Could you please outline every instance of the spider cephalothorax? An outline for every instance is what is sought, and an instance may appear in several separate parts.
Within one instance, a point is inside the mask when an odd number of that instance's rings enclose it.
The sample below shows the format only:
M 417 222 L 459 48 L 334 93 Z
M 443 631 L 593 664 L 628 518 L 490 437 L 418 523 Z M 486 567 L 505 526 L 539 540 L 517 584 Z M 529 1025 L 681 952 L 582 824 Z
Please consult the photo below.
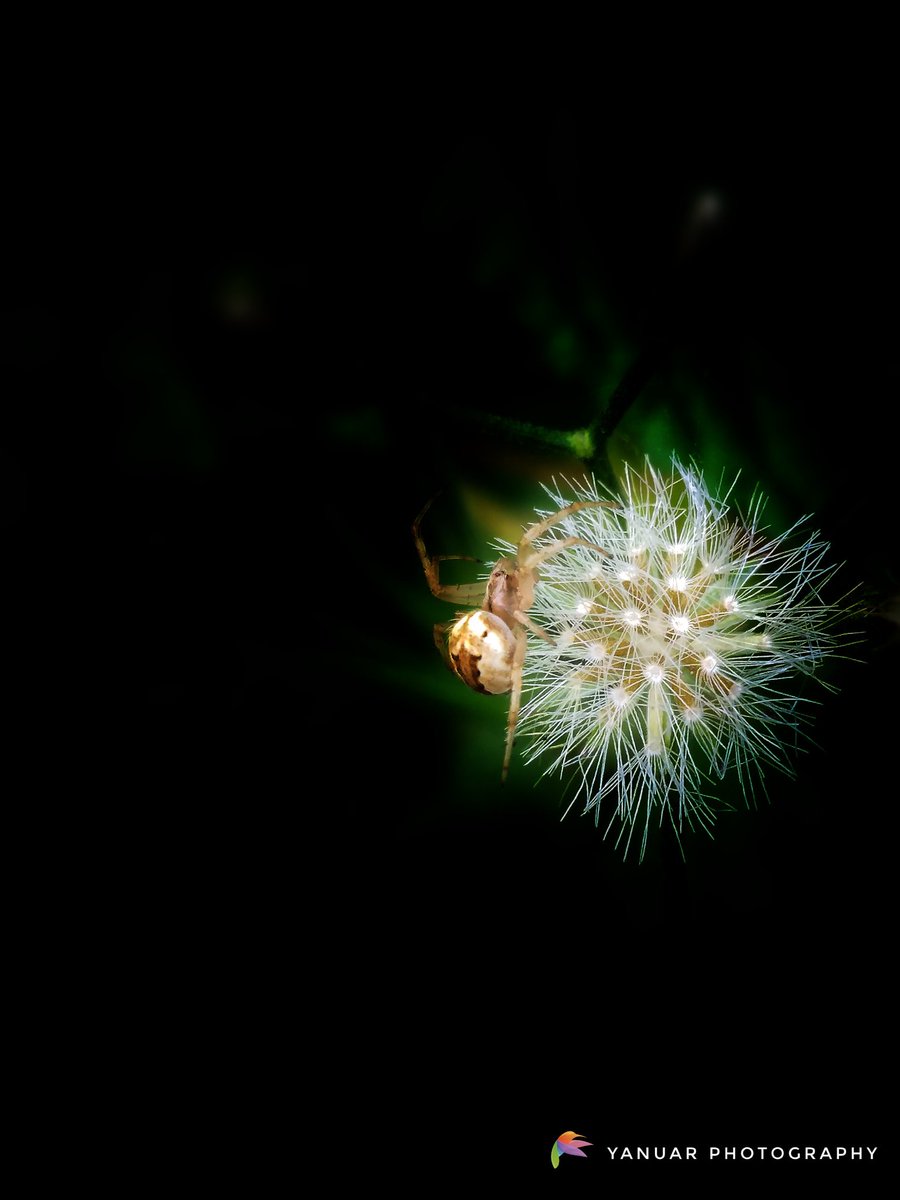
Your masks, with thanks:
M 565 536 L 535 549 L 533 543 L 556 525 L 585 507 L 619 507 L 612 502 L 599 500 L 576 501 L 530 526 L 522 535 L 514 558 L 502 558 L 495 564 L 485 586 L 483 582 L 452 585 L 440 583 L 439 562 L 450 560 L 479 561 L 464 555 L 429 556 L 419 530 L 432 501 L 426 504 L 413 524 L 413 534 L 429 587 L 436 598 L 474 607 L 451 621 L 434 625 L 435 642 L 455 674 L 472 689 L 485 694 L 511 694 L 502 777 L 507 776 L 521 701 L 522 669 L 526 654 L 528 630 L 550 642 L 554 641 L 529 618 L 540 564 L 574 545 L 585 546 L 605 556 L 605 549 L 578 536 Z

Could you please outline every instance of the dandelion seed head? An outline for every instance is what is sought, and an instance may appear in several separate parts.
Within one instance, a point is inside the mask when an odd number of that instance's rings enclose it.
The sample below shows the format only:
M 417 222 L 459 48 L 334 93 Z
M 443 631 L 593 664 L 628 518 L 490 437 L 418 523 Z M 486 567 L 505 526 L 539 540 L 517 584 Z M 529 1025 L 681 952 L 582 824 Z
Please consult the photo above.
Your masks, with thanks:
M 790 753 L 810 718 L 794 681 L 814 673 L 839 646 L 838 622 L 846 610 L 823 599 L 823 590 L 835 571 L 827 562 L 828 545 L 817 536 L 798 537 L 797 528 L 776 536 L 760 525 L 762 501 L 757 497 L 747 515 L 735 511 L 729 497 L 710 490 L 698 469 L 673 462 L 671 471 L 627 471 L 618 495 L 587 481 L 548 490 L 556 510 L 576 500 L 606 502 L 586 505 L 567 518 L 566 532 L 580 543 L 543 559 L 529 615 L 547 637 L 530 636 L 523 669 L 523 702 L 518 727 L 529 760 L 541 760 L 546 771 L 570 779 L 585 808 L 627 849 L 635 836 L 642 855 L 649 831 L 667 819 L 680 837 L 688 829 L 713 829 L 715 787 L 727 772 L 735 773 L 749 801 L 768 767 L 791 773 Z M 537 553 L 560 536 L 552 529 L 534 540 Z

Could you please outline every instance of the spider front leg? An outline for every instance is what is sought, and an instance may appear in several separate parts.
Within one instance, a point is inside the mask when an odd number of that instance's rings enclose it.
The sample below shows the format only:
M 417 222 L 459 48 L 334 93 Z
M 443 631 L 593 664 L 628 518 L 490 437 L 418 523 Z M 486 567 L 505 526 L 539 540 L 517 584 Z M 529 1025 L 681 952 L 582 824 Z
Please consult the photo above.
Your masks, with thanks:
M 617 502 L 598 500 L 586 500 L 584 501 L 576 501 L 532 526 L 523 535 L 519 544 L 520 548 L 540 537 L 551 528 L 569 516 L 587 507 L 604 507 L 618 510 L 622 507 Z M 567 544 L 577 544 L 570 540 Z
M 621 507 L 611 501 L 575 501 L 574 502 L 531 527 L 524 533 L 519 543 L 518 554 L 520 564 L 532 570 L 554 556 L 573 546 L 583 546 L 609 558 L 609 551 L 597 544 L 575 535 L 557 539 L 538 550 L 530 550 L 531 544 L 556 524 L 584 508 L 591 507 L 603 507 L 617 509 Z

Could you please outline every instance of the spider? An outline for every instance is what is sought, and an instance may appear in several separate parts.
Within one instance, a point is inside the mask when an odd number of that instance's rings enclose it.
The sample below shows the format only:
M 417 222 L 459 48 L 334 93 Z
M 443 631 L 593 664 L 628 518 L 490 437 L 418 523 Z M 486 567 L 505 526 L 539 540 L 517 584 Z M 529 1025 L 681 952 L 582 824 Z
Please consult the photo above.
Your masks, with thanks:
M 485 585 L 481 582 L 442 585 L 439 575 L 439 563 L 450 560 L 480 562 L 469 555 L 429 555 L 419 530 L 434 499 L 428 500 L 412 525 L 413 536 L 430 590 L 436 598 L 472 607 L 476 610 L 459 614 L 451 621 L 434 624 L 434 640 L 450 669 L 472 689 L 483 694 L 497 695 L 511 693 L 501 780 L 507 778 L 521 701 L 523 666 L 527 649 L 528 630 L 554 645 L 553 639 L 528 617 L 541 563 L 575 545 L 585 546 L 607 557 L 610 552 L 577 536 L 565 536 L 536 549 L 533 542 L 569 516 L 586 507 L 620 507 L 612 502 L 596 500 L 576 501 L 527 528 L 518 543 L 515 557 L 498 559 Z

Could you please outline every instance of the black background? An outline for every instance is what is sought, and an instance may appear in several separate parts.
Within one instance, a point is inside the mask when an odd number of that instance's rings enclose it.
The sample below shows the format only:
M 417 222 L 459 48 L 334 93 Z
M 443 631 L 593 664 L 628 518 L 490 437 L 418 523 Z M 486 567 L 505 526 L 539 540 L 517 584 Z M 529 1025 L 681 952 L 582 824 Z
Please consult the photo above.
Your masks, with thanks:
M 455 435 L 449 404 L 545 415 L 552 381 L 534 378 L 534 347 L 465 271 L 467 224 L 448 232 L 428 219 L 435 194 L 466 155 L 491 163 L 491 189 L 514 194 L 561 296 L 585 244 L 602 264 L 607 296 L 638 343 L 659 333 L 738 404 L 746 344 L 765 362 L 788 429 L 802 429 L 821 524 L 874 607 L 896 591 L 893 412 L 896 404 L 896 206 L 885 95 L 821 84 L 766 105 L 712 103 L 703 91 L 639 111 L 615 91 L 553 103 L 523 92 L 482 103 L 452 78 L 314 88 L 281 71 L 178 76 L 149 72 L 134 86 L 125 60 L 115 81 L 19 126 L 7 237 L 4 437 L 10 791 L 7 841 L 15 928 L 22 938 L 24 1007 L 37 1022 L 64 1125 L 80 1126 L 85 1104 L 131 1164 L 152 1173 L 177 1150 L 256 1179 L 286 1154 L 300 1178 L 313 1157 L 334 1174 L 428 1180 L 430 1171 L 547 1181 L 550 1143 L 570 1127 L 597 1144 L 592 1162 L 564 1161 L 554 1178 L 601 1184 L 601 1145 L 887 1145 L 881 1098 L 888 1033 L 896 640 L 889 620 L 870 618 L 862 665 L 843 667 L 842 694 L 824 707 L 800 780 L 684 863 L 668 849 L 648 865 L 623 864 L 586 819 L 557 823 L 554 800 L 513 809 L 466 759 L 458 725 L 390 670 L 440 671 L 428 630 L 397 598 L 424 586 L 409 536 L 410 516 L 447 477 L 485 477 L 496 444 Z M 731 205 L 728 230 L 670 296 L 672 250 L 692 195 L 718 187 Z M 227 290 L 234 278 L 251 281 L 237 302 Z

